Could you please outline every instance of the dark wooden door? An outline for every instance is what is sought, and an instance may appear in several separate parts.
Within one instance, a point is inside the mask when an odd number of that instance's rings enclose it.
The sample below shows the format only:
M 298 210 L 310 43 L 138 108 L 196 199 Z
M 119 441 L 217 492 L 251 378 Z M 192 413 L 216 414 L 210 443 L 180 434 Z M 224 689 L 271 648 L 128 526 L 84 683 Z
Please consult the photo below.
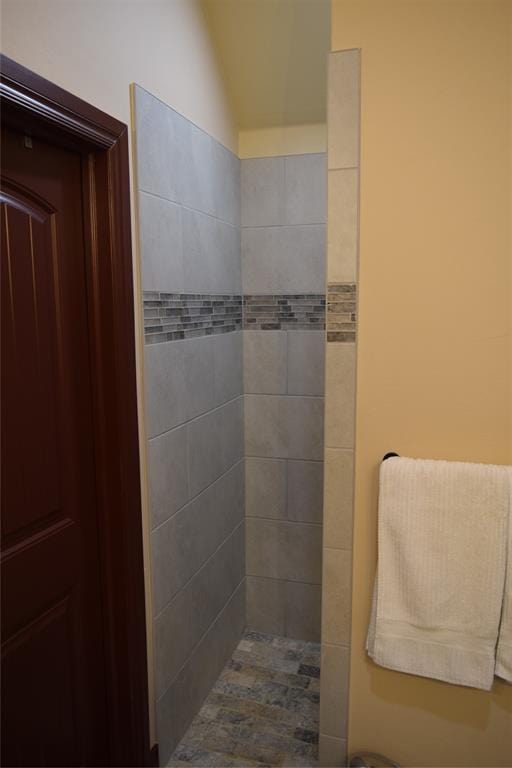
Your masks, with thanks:
M 1 223 L 1 312 L 2 334 L 1 380 L 2 456 L 2 528 L 1 551 L 2 610 L 2 765 L 109 765 L 105 675 L 104 628 L 96 493 L 84 243 L 81 155 L 7 129 L 2 132 Z

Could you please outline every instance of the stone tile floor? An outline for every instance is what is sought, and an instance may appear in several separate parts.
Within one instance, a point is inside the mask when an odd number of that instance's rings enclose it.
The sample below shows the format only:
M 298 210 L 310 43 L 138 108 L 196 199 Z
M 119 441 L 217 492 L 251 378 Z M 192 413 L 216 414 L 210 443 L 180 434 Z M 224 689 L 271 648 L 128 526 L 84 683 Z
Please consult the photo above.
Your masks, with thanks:
M 204 704 L 170 759 L 168 766 L 203 766 L 207 768 L 243 768 L 253 766 L 316 766 L 318 745 L 320 645 L 255 632 L 247 630 Z

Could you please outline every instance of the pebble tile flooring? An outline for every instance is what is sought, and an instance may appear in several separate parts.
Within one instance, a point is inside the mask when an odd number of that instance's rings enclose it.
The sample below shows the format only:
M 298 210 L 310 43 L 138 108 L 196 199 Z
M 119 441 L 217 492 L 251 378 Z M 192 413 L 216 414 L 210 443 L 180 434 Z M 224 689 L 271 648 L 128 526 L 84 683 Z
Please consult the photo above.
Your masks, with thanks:
M 317 766 L 319 703 L 320 645 L 255 632 L 247 630 L 195 719 L 169 761 L 168 766 L 203 766 L 209 768 L 243 768 L 253 766 Z

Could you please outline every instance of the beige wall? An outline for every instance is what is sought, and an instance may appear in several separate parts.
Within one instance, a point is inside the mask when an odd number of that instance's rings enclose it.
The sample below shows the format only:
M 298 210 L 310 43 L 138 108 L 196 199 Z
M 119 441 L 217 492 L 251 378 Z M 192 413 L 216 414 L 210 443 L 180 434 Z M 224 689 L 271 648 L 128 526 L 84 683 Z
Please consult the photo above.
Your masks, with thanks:
M 361 48 L 362 72 L 360 249 L 356 437 L 356 477 L 349 729 L 349 749 L 371 748 L 388 754 L 407 766 L 510 766 L 512 762 L 512 688 L 497 680 L 491 693 L 486 693 L 381 669 L 370 663 L 364 650 L 376 553 L 377 472 L 381 456 L 390 449 L 409 456 L 506 463 L 512 462 L 511 439 L 511 162 L 512 2 L 449 0 L 332 0 L 332 50 Z
M 1 52 L 131 126 L 130 83 L 136 82 L 186 116 L 236 153 L 238 136 L 199 0 L 1 0 Z M 149 560 L 149 534 L 143 397 L 142 356 L 143 344 L 141 310 L 138 300 L 136 304 L 138 385 L 145 558 L 151 741 L 155 740 L 151 583 Z M 136 198 L 132 195 L 132 219 L 135 296 L 140 295 L 140 264 L 138 244 Z M 135 168 L 130 150 L 132 188 L 136 187 Z
M 237 134 L 199 0 L 1 0 L 1 48 L 3 53 L 130 125 L 129 83 L 136 82 L 194 122 L 234 152 L 237 148 Z

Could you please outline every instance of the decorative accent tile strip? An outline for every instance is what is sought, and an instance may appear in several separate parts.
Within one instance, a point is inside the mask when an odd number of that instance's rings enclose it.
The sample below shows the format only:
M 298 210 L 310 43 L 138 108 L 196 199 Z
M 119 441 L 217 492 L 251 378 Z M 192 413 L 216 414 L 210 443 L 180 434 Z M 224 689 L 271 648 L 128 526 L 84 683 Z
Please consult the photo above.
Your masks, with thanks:
M 327 308 L 327 342 L 355 342 L 356 338 L 356 284 L 352 283 L 328 283 Z
M 148 344 L 225 333 L 242 329 L 242 297 L 238 295 L 186 294 L 151 292 L 143 292 L 145 342 Z
M 244 295 L 243 299 L 244 305 L 244 330 L 325 330 L 325 294 L 303 294 L 289 295 L 273 294 L 271 295 Z

